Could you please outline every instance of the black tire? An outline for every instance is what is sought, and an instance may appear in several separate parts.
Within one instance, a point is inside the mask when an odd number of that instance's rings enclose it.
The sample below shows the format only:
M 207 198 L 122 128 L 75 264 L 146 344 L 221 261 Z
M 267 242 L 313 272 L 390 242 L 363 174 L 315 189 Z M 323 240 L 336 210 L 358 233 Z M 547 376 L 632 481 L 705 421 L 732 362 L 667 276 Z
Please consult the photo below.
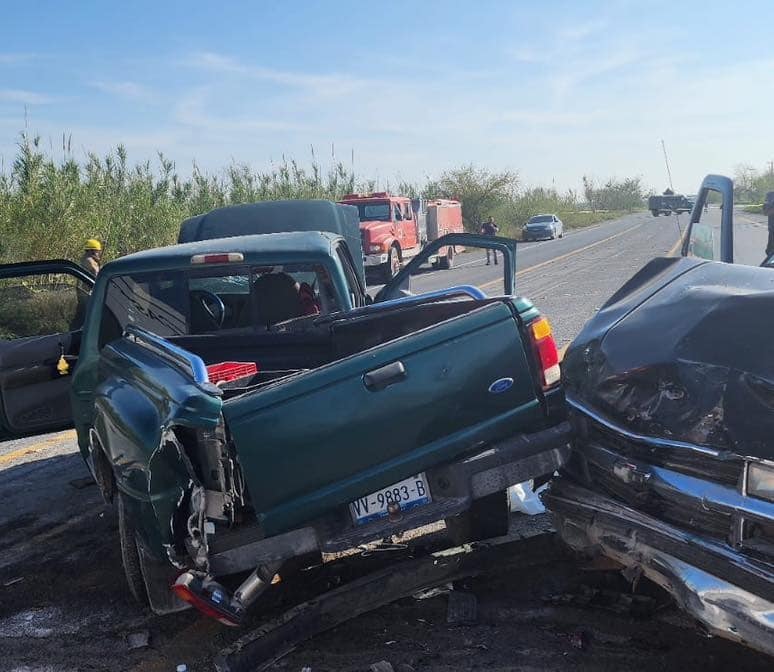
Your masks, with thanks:
M 125 495 L 119 491 L 118 496 L 118 511 L 119 533 L 122 561 L 126 578 L 131 594 L 137 602 L 145 606 L 149 606 L 149 600 L 141 568 L 139 553 L 137 545 L 135 528 L 128 516 L 126 508 Z
M 384 266 L 383 275 L 385 282 L 392 280 L 400 269 L 400 257 L 398 249 L 396 246 L 392 246 L 388 253 L 388 258 L 387 262 Z
M 454 267 L 454 248 L 451 246 L 447 248 L 447 254 L 439 259 L 439 268 L 444 270 L 448 270 Z
M 507 491 L 500 491 L 473 501 L 471 508 L 463 513 L 445 520 L 448 536 L 456 545 L 503 536 L 508 533 L 510 512 Z
M 651 212 L 654 217 L 658 217 L 660 214 L 660 212 L 656 210 L 652 210 Z

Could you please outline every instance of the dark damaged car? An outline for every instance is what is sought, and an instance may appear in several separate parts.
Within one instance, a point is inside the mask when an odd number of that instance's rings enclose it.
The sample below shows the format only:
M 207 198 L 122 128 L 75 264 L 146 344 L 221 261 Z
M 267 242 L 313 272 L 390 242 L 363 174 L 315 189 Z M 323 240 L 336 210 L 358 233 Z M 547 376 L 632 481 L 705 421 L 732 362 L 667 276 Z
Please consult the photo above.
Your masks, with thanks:
M 356 210 L 321 201 L 256 204 L 223 209 L 187 222 L 180 235 L 187 243 L 132 254 L 105 265 L 96 281 L 70 262 L 44 262 L 0 267 L 0 288 L 3 292 L 0 349 L 0 427 L 7 436 L 22 436 L 75 425 L 82 454 L 107 500 L 117 501 L 123 564 L 132 594 L 159 614 L 191 605 L 226 623 L 235 625 L 278 574 L 319 562 L 321 552 L 337 552 L 445 518 L 458 541 L 507 532 L 507 486 L 553 472 L 569 455 L 569 425 L 566 421 L 556 347 L 547 321 L 528 300 L 514 296 L 516 243 L 500 238 L 455 234 L 434 241 L 373 298 L 366 293 Z M 430 263 L 441 247 L 494 248 L 504 257 L 500 267 L 485 267 L 481 252 L 461 269 L 435 270 Z M 483 289 L 459 283 L 476 266 L 489 275 Z
M 627 577 L 646 576 L 662 586 L 712 634 L 723 636 L 774 655 L 774 305 L 774 273 L 772 269 L 730 263 L 744 246 L 744 236 L 761 233 L 747 223 L 747 231 L 734 230 L 732 181 L 710 175 L 704 181 L 684 243 L 682 258 L 656 258 L 627 282 L 585 327 L 566 353 L 562 371 L 576 436 L 571 460 L 545 496 L 563 539 L 576 550 L 610 557 L 628 569 Z M 704 203 L 712 192 L 719 192 L 725 206 L 701 220 Z M 762 255 L 765 237 L 759 237 L 754 253 Z

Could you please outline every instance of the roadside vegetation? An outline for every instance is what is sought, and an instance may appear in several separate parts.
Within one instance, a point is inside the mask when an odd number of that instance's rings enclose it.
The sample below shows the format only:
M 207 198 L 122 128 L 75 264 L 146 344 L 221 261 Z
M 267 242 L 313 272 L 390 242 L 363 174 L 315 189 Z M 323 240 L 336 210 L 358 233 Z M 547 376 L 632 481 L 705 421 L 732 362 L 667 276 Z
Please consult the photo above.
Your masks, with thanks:
M 104 260 L 142 249 L 174 243 L 182 219 L 225 205 L 266 200 L 305 198 L 339 199 L 346 193 L 384 190 L 433 198 L 459 198 L 462 202 L 466 227 L 471 231 L 490 214 L 499 223 L 502 235 L 519 236 L 522 224 L 532 215 L 545 212 L 557 213 L 568 227 L 584 226 L 617 216 L 622 212 L 643 209 L 644 191 L 639 179 L 612 180 L 599 184 L 584 176 L 582 192 L 523 186 L 516 171 L 492 171 L 468 165 L 449 170 L 423 184 L 401 183 L 385 184 L 361 177 L 339 162 L 325 169 L 314 160 L 307 167 L 288 159 L 263 171 L 234 163 L 216 173 L 204 172 L 196 165 L 183 177 L 172 160 L 160 154 L 152 161 L 131 162 L 124 147 L 120 146 L 103 157 L 90 152 L 80 161 L 72 154 L 69 138 L 63 138 L 61 159 L 44 148 L 39 138 L 21 134 L 16 155 L 0 174 L 0 262 L 53 258 L 79 258 L 84 240 L 93 236 L 105 242 Z
M 756 214 L 762 214 L 762 205 L 768 192 L 774 191 L 774 165 L 770 164 L 765 170 L 760 170 L 748 164 L 741 164 L 736 167 L 734 175 L 734 199 L 736 204 L 744 204 L 744 211 Z

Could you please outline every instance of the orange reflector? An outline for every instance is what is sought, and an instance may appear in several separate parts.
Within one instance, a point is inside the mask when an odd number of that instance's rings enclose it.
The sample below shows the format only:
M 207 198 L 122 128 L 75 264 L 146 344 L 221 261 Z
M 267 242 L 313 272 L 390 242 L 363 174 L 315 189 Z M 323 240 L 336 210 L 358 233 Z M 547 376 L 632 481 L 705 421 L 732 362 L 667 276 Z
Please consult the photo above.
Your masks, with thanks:
M 541 369 L 543 389 L 547 389 L 560 382 L 561 377 L 560 358 L 552 333 L 550 324 L 546 318 L 542 317 L 530 324 L 530 331 L 533 349 Z
M 195 255 L 191 257 L 191 264 L 216 264 L 240 262 L 244 262 L 244 254 L 237 252 L 230 252 L 228 253 L 221 253 L 201 254 Z
M 537 342 L 538 341 L 552 335 L 552 330 L 549 321 L 544 317 L 542 317 L 530 324 L 533 336 Z

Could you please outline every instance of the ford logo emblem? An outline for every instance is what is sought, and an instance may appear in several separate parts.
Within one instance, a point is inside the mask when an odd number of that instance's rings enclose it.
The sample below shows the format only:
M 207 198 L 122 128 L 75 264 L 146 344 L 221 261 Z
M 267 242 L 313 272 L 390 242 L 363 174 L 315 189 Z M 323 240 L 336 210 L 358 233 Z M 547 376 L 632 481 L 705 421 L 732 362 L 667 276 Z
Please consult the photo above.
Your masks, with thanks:
M 505 378 L 501 378 L 495 381 L 489 386 L 488 391 L 493 394 L 499 394 L 504 392 L 511 388 L 514 382 L 513 378 L 507 377 Z

